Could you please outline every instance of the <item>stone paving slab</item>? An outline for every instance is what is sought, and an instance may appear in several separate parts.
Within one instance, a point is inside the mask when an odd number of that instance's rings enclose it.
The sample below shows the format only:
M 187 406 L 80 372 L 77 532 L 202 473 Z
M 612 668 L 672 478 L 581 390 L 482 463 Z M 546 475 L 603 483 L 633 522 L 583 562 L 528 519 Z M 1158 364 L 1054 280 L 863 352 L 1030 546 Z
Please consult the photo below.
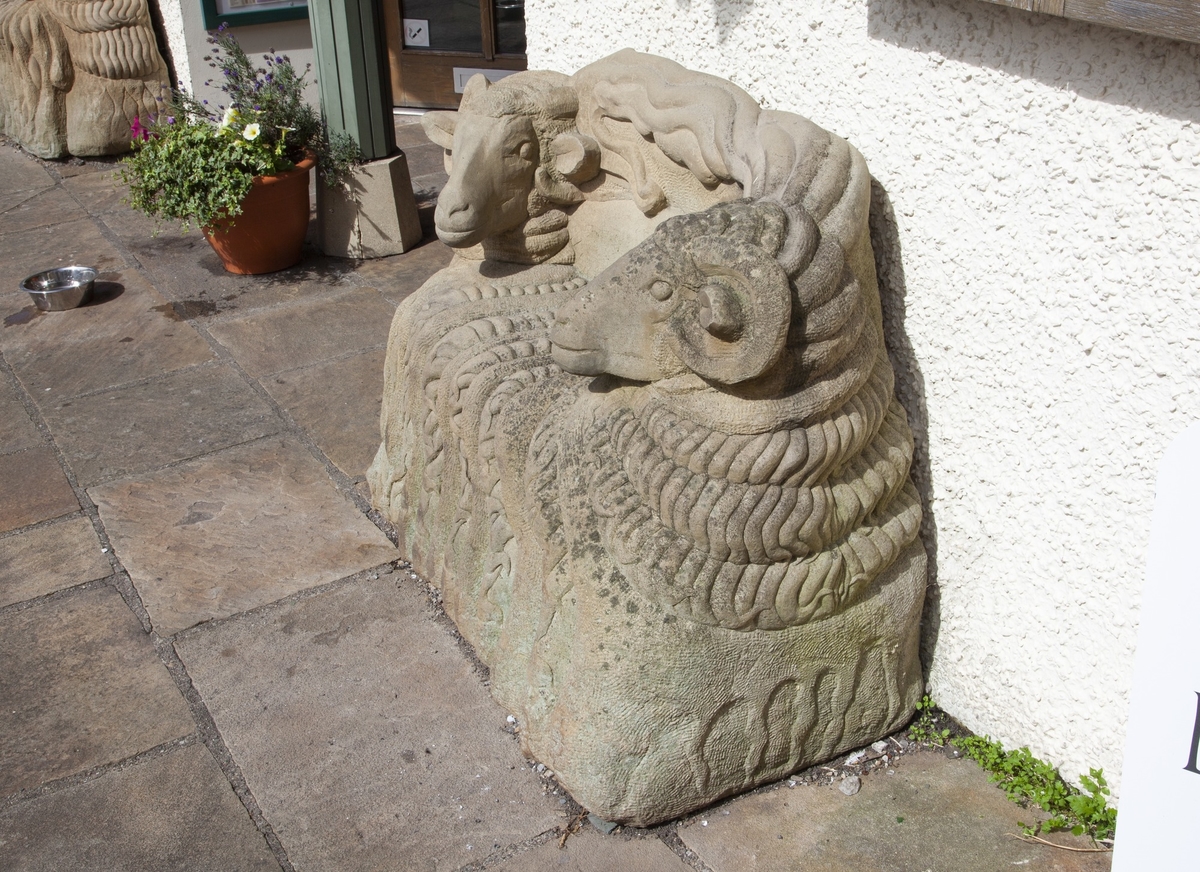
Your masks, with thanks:
M 324 468 L 291 437 L 273 437 L 211 454 L 167 469 L 89 488 L 114 548 L 129 573 L 157 632 L 165 636 L 207 620 L 228 616 L 261 606 L 296 592 L 333 581 L 397 558 L 395 548 L 331 482 Z
M 807 872 L 844 872 L 851 869 L 878 872 L 983 872 L 1014 868 L 1036 872 L 1103 872 L 1110 868 L 1111 854 L 1080 854 L 1027 843 L 1006 834 L 1020 832 L 1019 820 L 1033 823 L 1045 817 L 1037 810 L 1022 809 L 1008 800 L 975 763 L 932 751 L 896 759 L 892 774 L 879 770 L 862 779 L 861 792 L 847 798 L 833 785 L 781 787 L 740 798 L 692 818 L 677 830 L 680 837 L 714 872 L 772 872 L 799 868 Z M 1089 841 L 1057 833 L 1051 838 L 1081 848 Z
M 258 803 L 297 869 L 431 872 L 455 869 L 565 823 L 557 798 L 545 794 L 505 727 L 505 713 L 493 702 L 447 630 L 433 622 L 424 595 L 396 573 L 355 583 L 180 635 L 174 644 Z
M 229 365 L 209 365 L 171 373 L 160 379 L 112 389 L 82 397 L 67 398 L 45 408 L 43 413 L 56 441 L 82 486 L 146 471 L 279 432 L 285 422 Z
M 323 258 L 309 248 L 300 264 L 286 270 L 262 276 L 238 276 L 225 271 L 218 258 L 198 229 L 182 235 L 177 224 L 165 222 L 157 226 L 161 233 L 152 237 L 156 229 L 154 220 L 126 208 L 99 215 L 100 219 L 141 263 L 160 292 L 170 299 L 183 304 L 189 315 L 212 315 L 232 311 L 244 311 L 289 301 L 311 299 L 327 295 L 333 286 L 356 287 L 360 285 L 353 275 L 355 261 Z
M 342 356 L 354 350 L 382 346 L 386 343 L 394 308 L 378 292 L 368 288 L 353 288 L 338 293 L 222 319 L 209 325 L 210 334 L 229 350 L 242 367 L 251 375 L 257 377 L 310 365 L 320 361 Z
M 64 179 L 63 186 L 90 214 L 97 215 L 124 208 L 122 201 L 129 193 L 128 188 L 121 184 L 114 169 L 106 169 L 102 171 L 78 174 Z
M 0 814 L 0 843 L 4 868 L 26 872 L 61 872 L 67 870 L 148 870 L 160 872 L 266 872 L 281 868 L 204 745 L 192 744 L 169 753 L 38 798 Z
M 409 147 L 429 145 L 431 143 L 420 122 L 418 117 L 414 116 L 414 120 L 410 121 L 402 120 L 398 118 L 394 124 L 397 146 L 407 154 Z
M 651 837 L 641 838 L 628 838 L 621 834 L 603 836 L 586 824 L 580 832 L 570 836 L 563 846 L 555 839 L 523 853 L 516 855 L 493 867 L 498 872 L 627 872 L 689 872 L 693 868 L 686 864 L 659 840 Z
M 454 251 L 434 238 L 399 257 L 365 261 L 357 269 L 357 275 L 395 305 L 419 288 L 430 276 L 450 263 Z
M 0 538 L 0 608 L 108 576 L 114 571 L 107 557 L 103 552 L 91 521 L 81 514 Z
M 441 172 L 445 172 L 444 151 L 442 147 L 431 142 L 426 138 L 425 144 L 408 146 L 403 149 L 405 153 L 411 177 L 423 176 Z
M 39 447 L 0 456 L 0 533 L 30 525 L 78 511 L 80 507 L 77 498 L 54 453 L 49 447 Z
M 272 396 L 315 441 L 325 455 L 350 478 L 363 478 L 379 446 L 385 350 L 380 348 L 359 354 L 264 378 L 262 383 Z
M 0 203 L 0 234 L 4 234 L 69 222 L 79 215 L 79 203 L 61 186 L 39 192 L 23 192 L 14 196 L 7 196 Z
M 20 220 L 22 214 L 38 201 L 42 194 L 53 194 L 54 181 L 47 179 L 51 183 L 46 189 L 21 190 L 11 191 L 0 187 L 0 227 L 5 227 L 6 231 L 14 229 L 23 229 Z M 35 222 L 35 225 L 42 222 Z
M 0 454 L 13 452 L 43 445 L 45 440 L 30 417 L 16 389 L 4 379 L 0 379 Z
M 44 407 L 62 398 L 143 379 L 199 364 L 215 358 L 207 342 L 172 310 L 169 304 L 134 269 L 103 276 L 110 281 L 106 299 L 69 311 L 36 313 L 28 320 L 0 330 L 0 349 L 36 403 Z
M 92 266 L 102 273 L 125 268 L 125 257 L 113 247 L 90 219 L 80 218 L 57 225 L 18 230 L 0 234 L 0 296 L 0 314 L 6 324 L 26 306 L 32 307 L 29 296 L 17 290 L 20 282 L 29 275 L 57 267 L 72 265 Z M 9 331 L 0 330 L 0 337 Z M 78 214 L 77 207 L 70 217 Z
M 41 163 L 22 151 L 14 144 L 0 144 L 0 191 L 10 192 L 37 191 L 53 187 L 56 183 L 54 179 Z
M 196 728 L 184 700 L 137 619 L 114 589 L 103 585 L 43 601 L 0 617 L 0 701 L 0 797 L 103 764 L 117 762 L 193 732 Z

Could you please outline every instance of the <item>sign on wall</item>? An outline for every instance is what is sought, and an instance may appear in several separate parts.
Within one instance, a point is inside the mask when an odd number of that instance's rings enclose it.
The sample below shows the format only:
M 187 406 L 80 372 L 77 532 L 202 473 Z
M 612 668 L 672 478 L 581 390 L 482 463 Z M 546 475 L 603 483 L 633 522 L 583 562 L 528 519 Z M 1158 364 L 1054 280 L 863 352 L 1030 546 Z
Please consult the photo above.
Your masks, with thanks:
M 205 29 L 212 30 L 224 24 L 231 27 L 308 18 L 307 0 L 202 0 L 202 11 Z
M 1192 838 L 1170 838 L 1170 822 L 1200 821 L 1200 654 L 1194 623 L 1200 608 L 1200 422 L 1192 424 L 1169 448 L 1159 468 L 1134 671 L 1112 872 L 1173 872 L 1198 868 Z

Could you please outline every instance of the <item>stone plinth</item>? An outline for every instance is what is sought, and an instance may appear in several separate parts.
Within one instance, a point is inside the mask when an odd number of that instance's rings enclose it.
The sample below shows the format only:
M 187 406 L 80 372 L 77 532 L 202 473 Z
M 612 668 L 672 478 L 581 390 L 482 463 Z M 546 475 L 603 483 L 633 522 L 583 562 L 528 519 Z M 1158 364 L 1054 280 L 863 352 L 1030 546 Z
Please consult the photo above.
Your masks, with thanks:
M 361 259 L 389 256 L 409 250 L 420 242 L 422 234 L 406 158 L 402 151 L 390 157 L 367 163 L 353 169 L 349 180 L 343 185 L 330 187 L 319 181 L 317 188 L 318 244 L 323 253 L 330 256 Z

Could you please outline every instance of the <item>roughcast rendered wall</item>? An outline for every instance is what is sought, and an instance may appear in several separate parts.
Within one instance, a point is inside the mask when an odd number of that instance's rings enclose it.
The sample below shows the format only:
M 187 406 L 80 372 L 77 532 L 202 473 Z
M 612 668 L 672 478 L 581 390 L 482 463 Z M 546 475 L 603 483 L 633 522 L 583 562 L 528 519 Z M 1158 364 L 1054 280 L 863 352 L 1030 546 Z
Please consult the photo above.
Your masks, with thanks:
M 206 86 L 206 82 L 220 78 L 220 74 L 203 59 L 211 50 L 205 29 L 200 0 L 152 0 L 158 6 L 173 67 L 180 88 L 202 99 L 208 99 L 223 106 L 226 100 L 217 87 Z M 230 29 L 251 59 L 261 66 L 261 55 L 270 51 L 288 56 L 298 71 L 315 62 L 309 20 L 302 19 L 266 24 L 237 27 Z M 304 99 L 315 105 L 319 105 L 319 93 L 314 72 L 309 73 Z
M 1118 785 L 1157 463 L 1171 441 L 1200 411 L 1200 47 L 962 0 L 532 0 L 527 5 L 530 68 L 573 71 L 624 46 L 652 52 L 736 82 L 767 107 L 795 111 L 850 140 L 863 152 L 877 182 L 872 218 L 891 353 L 919 446 L 918 481 L 930 511 L 925 533 L 936 568 L 923 633 L 933 697 L 971 729 L 1050 759 L 1070 778 L 1097 765 Z

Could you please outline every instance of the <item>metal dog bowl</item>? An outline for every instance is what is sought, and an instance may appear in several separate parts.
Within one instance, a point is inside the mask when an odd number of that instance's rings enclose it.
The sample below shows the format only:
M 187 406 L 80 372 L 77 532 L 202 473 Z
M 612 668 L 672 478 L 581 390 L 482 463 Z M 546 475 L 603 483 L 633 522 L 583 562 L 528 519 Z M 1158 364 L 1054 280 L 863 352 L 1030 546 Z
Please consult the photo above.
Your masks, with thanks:
M 81 266 L 67 266 L 38 273 L 27 278 L 21 283 L 20 288 L 31 295 L 37 308 L 43 311 L 61 311 L 75 308 L 85 303 L 91 298 L 97 273 L 93 268 Z

